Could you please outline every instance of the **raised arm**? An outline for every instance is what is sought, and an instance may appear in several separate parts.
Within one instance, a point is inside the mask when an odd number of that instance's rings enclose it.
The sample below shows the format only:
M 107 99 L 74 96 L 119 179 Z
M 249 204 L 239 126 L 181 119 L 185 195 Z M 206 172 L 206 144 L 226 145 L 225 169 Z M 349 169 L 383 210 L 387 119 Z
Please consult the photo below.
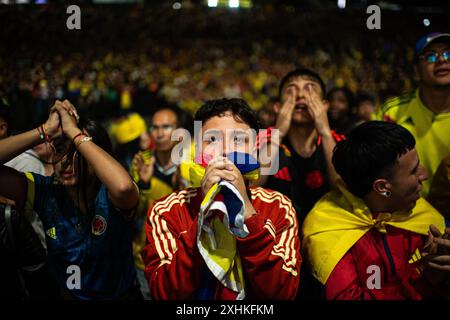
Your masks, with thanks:
M 59 117 L 56 112 L 52 111 L 49 116 L 48 120 L 41 126 L 26 132 L 0 140 L 0 163 L 3 164 L 9 161 L 25 151 L 43 142 L 45 134 L 47 134 L 47 139 L 50 140 L 60 135 L 59 126 Z M 58 100 L 54 104 L 60 103 Z
M 310 86 L 308 86 L 307 89 L 306 99 L 309 107 L 308 110 L 314 120 L 315 126 L 318 133 L 322 138 L 322 145 L 326 162 L 326 166 L 329 179 L 330 188 L 336 188 L 336 181 L 338 180 L 339 176 L 335 170 L 332 161 L 333 150 L 336 145 L 334 138 L 331 131 L 327 114 L 327 103 L 319 97 L 319 93 Z
M 50 140 L 61 134 L 59 128 L 59 115 L 54 111 L 50 113 L 48 120 L 43 125 L 38 128 L 28 131 L 24 133 L 9 137 L 0 141 L 0 195 L 14 201 L 18 209 L 21 210 L 25 204 L 27 185 L 26 179 L 24 175 L 13 169 L 7 167 L 2 165 L 27 150 L 40 143 L 45 139 Z M 56 103 L 60 103 L 58 100 Z
M 109 154 L 91 140 L 87 141 L 82 140 L 88 136 L 78 128 L 76 118 L 70 115 L 76 113 L 75 107 L 66 100 L 62 103 L 55 104 L 55 109 L 59 114 L 62 128 L 64 133 L 70 140 L 74 140 L 75 146 L 80 153 L 87 161 L 92 168 L 95 174 L 103 184 L 105 184 L 108 190 L 110 198 L 114 206 L 126 210 L 134 208 L 137 205 L 139 194 L 137 186 L 135 185 L 125 169 Z

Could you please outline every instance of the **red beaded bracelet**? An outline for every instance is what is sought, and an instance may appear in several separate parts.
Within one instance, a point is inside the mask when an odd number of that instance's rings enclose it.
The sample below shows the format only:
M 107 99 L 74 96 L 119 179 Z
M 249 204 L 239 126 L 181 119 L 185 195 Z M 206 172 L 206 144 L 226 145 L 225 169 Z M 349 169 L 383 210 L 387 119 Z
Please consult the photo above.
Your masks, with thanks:
M 86 134 L 82 132 L 81 132 L 76 135 L 75 136 L 72 140 L 72 144 L 76 144 L 75 143 L 76 138 L 77 138 L 84 135 L 85 137 L 86 135 Z

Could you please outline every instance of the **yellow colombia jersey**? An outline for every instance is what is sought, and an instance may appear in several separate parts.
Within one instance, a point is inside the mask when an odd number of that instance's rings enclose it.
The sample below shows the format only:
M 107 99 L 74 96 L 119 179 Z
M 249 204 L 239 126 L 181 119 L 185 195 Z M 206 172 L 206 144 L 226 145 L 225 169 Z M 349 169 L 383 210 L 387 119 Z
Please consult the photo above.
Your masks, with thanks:
M 410 93 L 387 100 L 381 107 L 377 116 L 378 120 L 392 121 L 406 128 L 412 133 L 416 140 L 416 147 L 421 163 L 428 171 L 429 179 L 423 182 L 423 189 L 421 194 L 424 198 L 428 195 L 429 189 L 438 166 L 444 158 L 450 154 L 450 113 L 435 114 L 423 104 L 419 96 L 419 89 L 414 92 Z

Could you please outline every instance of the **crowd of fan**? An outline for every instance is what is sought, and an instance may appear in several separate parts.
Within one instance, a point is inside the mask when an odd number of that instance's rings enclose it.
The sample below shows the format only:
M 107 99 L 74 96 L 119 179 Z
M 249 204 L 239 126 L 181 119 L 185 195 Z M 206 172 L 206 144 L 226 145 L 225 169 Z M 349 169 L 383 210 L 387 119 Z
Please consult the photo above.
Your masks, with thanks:
M 219 96 L 244 98 L 255 110 L 265 106 L 271 98 L 277 96 L 277 79 L 296 66 L 310 67 L 322 74 L 328 88 L 347 86 L 352 92 L 367 91 L 383 101 L 388 97 L 413 89 L 412 44 L 415 38 L 413 32 L 402 32 L 396 16 L 383 15 L 383 25 L 398 30 L 394 37 L 382 30 L 376 34 L 366 29 L 364 19 L 358 19 L 360 12 L 343 13 L 338 11 L 313 12 L 290 8 L 261 7 L 233 12 L 224 9 L 210 10 L 199 8 L 176 10 L 170 8 L 143 6 L 91 7 L 82 7 L 82 30 L 70 31 L 65 28 L 66 13 L 59 7 L 49 7 L 45 9 L 12 7 L 0 11 L 0 17 L 5 28 L 0 31 L 1 40 L 9 45 L 2 48 L 0 92 L 13 105 L 22 109 L 17 118 L 17 129 L 43 122 L 50 100 L 67 97 L 92 118 L 103 120 L 131 108 L 144 115 L 151 113 L 151 108 L 167 102 L 175 103 L 191 113 L 204 101 Z M 24 22 L 19 26 L 14 23 L 18 18 Z M 36 46 L 46 50 L 35 50 Z

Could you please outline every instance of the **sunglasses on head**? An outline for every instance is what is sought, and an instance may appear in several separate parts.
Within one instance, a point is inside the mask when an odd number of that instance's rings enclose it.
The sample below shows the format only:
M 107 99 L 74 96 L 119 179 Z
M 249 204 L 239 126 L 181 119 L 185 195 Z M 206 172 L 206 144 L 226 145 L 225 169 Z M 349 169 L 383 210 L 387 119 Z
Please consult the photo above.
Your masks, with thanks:
M 441 53 L 439 52 L 432 52 L 421 55 L 420 58 L 431 64 L 432 63 L 436 63 L 438 60 L 440 55 L 446 63 L 450 58 L 450 50 L 447 50 Z

